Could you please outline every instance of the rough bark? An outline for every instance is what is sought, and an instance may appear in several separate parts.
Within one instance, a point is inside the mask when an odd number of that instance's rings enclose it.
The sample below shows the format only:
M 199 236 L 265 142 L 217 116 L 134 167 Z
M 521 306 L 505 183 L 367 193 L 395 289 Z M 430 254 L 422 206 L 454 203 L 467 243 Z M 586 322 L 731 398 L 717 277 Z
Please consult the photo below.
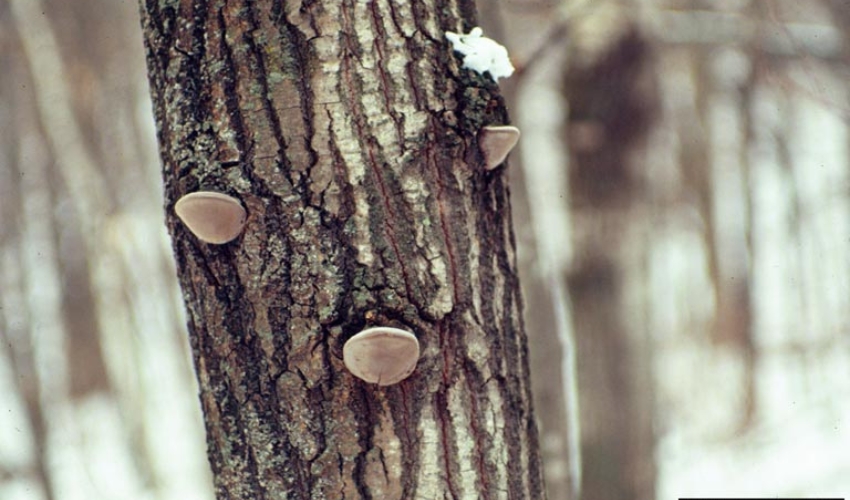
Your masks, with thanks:
M 559 95 L 563 78 L 563 68 L 568 65 L 570 53 L 563 7 L 559 2 L 537 3 L 520 5 L 514 2 L 498 2 L 500 13 L 491 8 L 493 2 L 479 0 L 484 33 L 498 33 L 497 39 L 504 40 L 520 63 L 521 70 L 501 86 L 508 103 L 514 110 L 511 118 L 524 135 L 511 159 L 511 183 L 514 226 L 517 230 L 519 273 L 522 277 L 526 327 L 529 339 L 532 388 L 540 438 L 545 484 L 549 498 L 564 500 L 579 498 L 581 468 L 575 345 L 564 276 L 571 260 L 569 189 L 566 181 L 569 162 L 567 144 L 562 138 L 562 128 L 567 115 L 567 103 Z
M 460 67 L 444 37 L 445 30 L 469 30 L 475 13 L 471 2 L 461 0 L 281 2 L 273 1 L 141 0 L 142 18 L 165 184 L 166 216 L 188 314 L 188 325 L 207 431 L 208 451 L 219 498 L 544 498 L 533 414 L 507 187 L 502 170 L 483 171 L 475 133 L 484 124 L 506 123 L 507 114 L 495 83 Z M 354 334 L 369 325 L 399 326 L 415 332 L 423 349 L 416 373 L 398 385 L 382 388 L 356 380 L 342 365 L 342 344 Z M 224 192 L 241 199 L 249 213 L 246 229 L 238 239 L 221 247 L 200 243 L 176 219 L 172 206 L 182 194 L 202 189 Z

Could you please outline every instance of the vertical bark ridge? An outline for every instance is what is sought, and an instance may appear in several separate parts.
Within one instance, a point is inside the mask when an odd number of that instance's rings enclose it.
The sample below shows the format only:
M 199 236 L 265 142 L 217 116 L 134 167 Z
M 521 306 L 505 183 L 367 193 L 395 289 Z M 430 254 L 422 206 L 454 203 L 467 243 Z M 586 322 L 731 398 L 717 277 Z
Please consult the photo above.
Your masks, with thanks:
M 480 171 L 475 132 L 484 124 L 506 122 L 505 107 L 492 80 L 462 69 L 443 36 L 447 29 L 457 31 L 472 2 L 428 1 L 257 2 L 212 0 L 148 0 L 142 8 L 165 182 L 167 218 L 189 315 L 189 329 L 207 427 L 209 452 L 219 498 L 543 498 L 529 390 L 523 378 L 528 375 L 506 185 L 499 172 Z M 405 382 L 384 388 L 364 384 L 343 369 L 342 343 L 362 328 L 376 323 L 412 330 L 419 338 L 423 354 L 416 372 Z M 221 190 L 239 198 L 249 213 L 244 234 L 223 247 L 201 244 L 178 223 L 171 206 L 181 195 L 199 189 Z

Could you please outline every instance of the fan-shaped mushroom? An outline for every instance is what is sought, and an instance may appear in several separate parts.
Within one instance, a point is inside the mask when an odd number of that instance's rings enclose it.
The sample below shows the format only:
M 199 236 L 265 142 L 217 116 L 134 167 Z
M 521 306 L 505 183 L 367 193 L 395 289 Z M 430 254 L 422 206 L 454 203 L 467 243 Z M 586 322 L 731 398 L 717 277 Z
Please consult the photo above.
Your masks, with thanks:
M 415 369 L 419 356 L 419 342 L 413 334 L 404 330 L 388 327 L 374 327 L 362 331 L 350 338 L 343 347 L 343 358 L 345 365 L 352 374 L 367 382 L 385 386 L 394 384 L 408 377 Z
M 485 167 L 489 170 L 493 169 L 503 162 L 509 153 L 516 145 L 520 137 L 520 133 L 519 129 L 513 126 L 485 126 L 480 131 L 478 140 L 480 149 L 485 159 Z
M 175 213 L 193 234 L 204 242 L 214 244 L 224 244 L 236 238 L 243 230 L 246 218 L 246 211 L 238 200 L 230 196 L 217 192 L 201 191 L 187 194 L 180 198 L 175 205 Z

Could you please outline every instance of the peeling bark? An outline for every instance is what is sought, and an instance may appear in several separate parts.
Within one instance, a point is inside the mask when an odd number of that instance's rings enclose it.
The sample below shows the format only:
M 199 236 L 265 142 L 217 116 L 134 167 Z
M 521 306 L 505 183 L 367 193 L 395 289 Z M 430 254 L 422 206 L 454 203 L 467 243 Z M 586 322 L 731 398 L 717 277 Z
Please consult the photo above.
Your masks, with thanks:
M 445 30 L 468 31 L 474 18 L 473 3 L 463 0 L 281 2 L 277 1 L 141 0 L 149 73 L 165 181 L 166 217 L 188 313 L 188 325 L 207 431 L 208 451 L 219 498 L 529 498 L 544 498 L 533 414 L 507 185 L 501 169 L 485 172 L 475 136 L 480 126 L 508 122 L 499 89 L 490 79 L 461 68 L 444 37 Z M 416 333 L 423 351 L 418 368 L 408 380 L 385 388 L 365 384 L 344 370 L 342 343 L 363 328 L 375 325 L 397 326 Z M 233 242 L 218 247 L 199 242 L 178 221 L 172 207 L 181 195 L 198 190 L 220 191 L 240 199 L 248 211 L 246 231 Z

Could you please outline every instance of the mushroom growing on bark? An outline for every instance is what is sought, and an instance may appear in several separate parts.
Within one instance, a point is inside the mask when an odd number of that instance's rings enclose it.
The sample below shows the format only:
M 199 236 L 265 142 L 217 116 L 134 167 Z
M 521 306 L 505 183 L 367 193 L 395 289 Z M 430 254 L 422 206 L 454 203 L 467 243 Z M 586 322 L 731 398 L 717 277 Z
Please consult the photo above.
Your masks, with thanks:
M 519 129 L 513 126 L 485 126 L 480 130 L 478 139 L 479 147 L 485 159 L 485 167 L 489 170 L 493 169 L 502 163 L 510 152 L 516 145 L 520 137 L 520 133 Z
M 343 356 L 344 364 L 351 373 L 364 381 L 382 386 L 392 385 L 405 379 L 414 371 L 419 357 L 419 342 L 413 334 L 404 330 L 388 327 L 374 327 L 362 331 L 350 338 L 343 347 Z
M 233 240 L 241 233 L 245 225 L 246 217 L 246 211 L 238 200 L 230 196 L 217 192 L 201 191 L 187 194 L 180 198 L 175 205 L 175 213 L 192 233 L 199 239 L 207 243 L 216 244 L 223 244 Z

